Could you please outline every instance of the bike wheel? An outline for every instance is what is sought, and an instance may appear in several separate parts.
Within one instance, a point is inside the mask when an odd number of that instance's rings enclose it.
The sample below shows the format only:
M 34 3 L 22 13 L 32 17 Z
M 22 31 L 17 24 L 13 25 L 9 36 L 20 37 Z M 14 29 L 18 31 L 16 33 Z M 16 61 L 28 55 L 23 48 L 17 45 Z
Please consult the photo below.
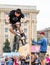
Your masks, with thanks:
M 16 46 L 17 52 L 19 50 L 20 38 L 17 34 L 16 36 Z

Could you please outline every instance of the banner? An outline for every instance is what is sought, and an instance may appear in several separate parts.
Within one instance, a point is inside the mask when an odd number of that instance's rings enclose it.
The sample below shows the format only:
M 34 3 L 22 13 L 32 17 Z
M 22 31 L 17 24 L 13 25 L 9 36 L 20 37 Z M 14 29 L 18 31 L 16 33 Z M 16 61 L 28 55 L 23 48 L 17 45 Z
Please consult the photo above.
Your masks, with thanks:
M 31 52 L 39 52 L 40 50 L 40 46 L 38 45 L 32 45 L 31 50 Z

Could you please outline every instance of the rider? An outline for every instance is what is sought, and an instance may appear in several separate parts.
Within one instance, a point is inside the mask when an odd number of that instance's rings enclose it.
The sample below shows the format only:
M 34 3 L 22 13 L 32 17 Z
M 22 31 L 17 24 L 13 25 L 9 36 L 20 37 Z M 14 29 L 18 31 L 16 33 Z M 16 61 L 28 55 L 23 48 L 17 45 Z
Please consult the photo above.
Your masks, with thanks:
M 21 28 L 21 17 L 25 23 L 25 19 L 26 20 L 24 16 L 24 15 L 21 10 L 22 9 L 18 9 L 10 11 L 12 13 L 9 13 L 9 17 L 10 18 L 6 18 L 6 23 L 10 23 L 10 26 L 9 31 L 14 34 L 16 35 L 17 34 L 14 30 L 16 27 L 18 29 L 21 36 L 22 38 L 24 35 L 24 34 Z M 7 22 L 8 20 L 9 19 L 9 22 Z

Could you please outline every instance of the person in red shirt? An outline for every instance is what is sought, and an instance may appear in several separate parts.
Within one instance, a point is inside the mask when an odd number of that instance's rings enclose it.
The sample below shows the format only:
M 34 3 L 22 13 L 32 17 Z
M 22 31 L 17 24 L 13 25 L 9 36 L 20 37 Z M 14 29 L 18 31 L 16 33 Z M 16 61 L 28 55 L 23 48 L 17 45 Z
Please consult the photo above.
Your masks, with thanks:
M 14 56 L 14 64 L 12 65 L 19 65 L 18 62 L 18 57 Z

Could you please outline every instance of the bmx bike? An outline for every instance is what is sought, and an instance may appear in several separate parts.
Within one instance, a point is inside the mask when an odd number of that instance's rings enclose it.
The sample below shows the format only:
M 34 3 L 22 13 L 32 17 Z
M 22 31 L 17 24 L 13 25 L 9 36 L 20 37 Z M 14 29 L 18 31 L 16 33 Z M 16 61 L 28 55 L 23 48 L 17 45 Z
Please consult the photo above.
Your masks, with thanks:
M 16 34 L 14 37 L 13 46 L 13 51 L 17 50 L 18 51 L 21 43 L 23 47 L 26 43 L 26 37 L 25 33 L 23 33 L 24 35 L 24 39 L 22 39 L 21 35 Z M 17 28 L 15 30 L 17 33 Z

